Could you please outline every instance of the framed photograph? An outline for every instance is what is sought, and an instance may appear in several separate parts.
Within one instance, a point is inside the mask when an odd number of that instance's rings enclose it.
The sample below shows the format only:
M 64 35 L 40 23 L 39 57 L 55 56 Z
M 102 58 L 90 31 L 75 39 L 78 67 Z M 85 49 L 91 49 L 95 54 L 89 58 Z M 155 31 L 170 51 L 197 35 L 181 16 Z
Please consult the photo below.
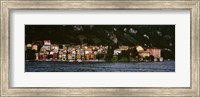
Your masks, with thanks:
M 114 0 L 104 1 L 92 0 L 77 1 L 65 0 L 55 0 L 45 1 L 31 0 L 25 1 L 21 0 L 7 1 L 1 0 L 1 7 L 1 71 L 1 97 L 14 96 L 80 96 L 170 96 L 192 96 L 196 97 L 200 96 L 199 65 L 199 16 L 200 9 L 199 0 L 190 0 L 192 1 L 178 0 L 171 1 L 165 0 L 143 0 L 145 1 L 129 0 L 122 1 Z

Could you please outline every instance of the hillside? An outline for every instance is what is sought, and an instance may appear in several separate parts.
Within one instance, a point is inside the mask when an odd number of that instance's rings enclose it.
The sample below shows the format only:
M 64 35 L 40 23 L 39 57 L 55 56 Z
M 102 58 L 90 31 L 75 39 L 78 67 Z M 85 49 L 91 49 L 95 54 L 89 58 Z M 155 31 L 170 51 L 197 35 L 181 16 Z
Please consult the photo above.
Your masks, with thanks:
M 33 41 L 44 40 L 51 40 L 52 43 L 61 44 L 81 44 L 86 43 L 89 45 L 107 45 L 111 46 L 122 45 L 127 45 L 132 46 L 137 45 L 141 45 L 144 47 L 155 47 L 163 49 L 161 50 L 166 50 L 175 53 L 175 25 L 26 25 L 25 28 L 25 43 L 32 43 Z

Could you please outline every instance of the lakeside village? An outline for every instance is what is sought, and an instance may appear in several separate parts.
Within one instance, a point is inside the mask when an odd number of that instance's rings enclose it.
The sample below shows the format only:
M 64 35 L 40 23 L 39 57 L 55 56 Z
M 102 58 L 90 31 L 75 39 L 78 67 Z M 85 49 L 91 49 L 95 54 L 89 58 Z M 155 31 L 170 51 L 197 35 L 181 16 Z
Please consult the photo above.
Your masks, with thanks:
M 103 62 L 107 61 L 116 62 L 125 62 L 140 61 L 138 62 L 147 61 L 163 61 L 163 57 L 161 57 L 161 49 L 157 48 L 143 48 L 142 46 L 138 46 L 140 45 L 129 47 L 131 46 L 122 45 L 114 48 L 112 47 L 100 45 L 98 46 L 93 46 L 85 44 L 80 45 L 62 44 L 51 44 L 51 41 L 49 40 L 46 40 L 42 41 L 36 41 L 30 44 L 26 44 L 25 49 L 25 58 L 26 60 L 43 61 L 58 61 L 77 62 Z

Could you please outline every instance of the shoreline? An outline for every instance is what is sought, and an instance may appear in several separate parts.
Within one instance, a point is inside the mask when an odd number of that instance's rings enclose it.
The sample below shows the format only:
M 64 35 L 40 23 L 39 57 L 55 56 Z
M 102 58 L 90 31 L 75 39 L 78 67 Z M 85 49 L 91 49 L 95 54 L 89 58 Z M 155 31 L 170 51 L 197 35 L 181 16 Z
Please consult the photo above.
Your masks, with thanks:
M 43 63 L 47 62 L 45 63 L 51 62 L 66 63 L 117 63 L 115 62 L 120 63 L 140 63 L 151 62 L 155 62 L 156 63 L 161 61 L 147 61 L 149 60 L 145 61 L 134 61 L 136 60 L 132 61 L 115 61 L 101 60 L 84 60 L 80 61 L 74 60 L 68 60 L 64 61 L 60 60 L 25 60 L 25 62 L 45 62 Z M 160 62 L 171 61 L 176 61 L 171 59 L 169 60 L 165 60 Z

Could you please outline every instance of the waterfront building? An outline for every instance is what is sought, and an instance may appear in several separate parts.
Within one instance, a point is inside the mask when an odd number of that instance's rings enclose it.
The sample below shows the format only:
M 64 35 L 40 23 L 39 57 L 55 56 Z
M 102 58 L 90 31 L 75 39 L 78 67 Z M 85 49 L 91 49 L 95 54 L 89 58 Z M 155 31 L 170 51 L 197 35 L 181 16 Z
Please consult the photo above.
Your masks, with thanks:
M 35 59 L 35 60 L 39 60 L 39 53 L 35 53 L 36 58 Z
M 117 55 L 121 53 L 121 49 L 115 49 L 113 55 L 117 56 Z
M 38 46 L 39 45 L 36 44 L 32 45 L 32 50 L 38 51 Z
M 50 46 L 51 45 L 51 41 L 49 40 L 44 40 L 44 45 L 46 45 Z
M 156 58 L 160 58 L 161 56 L 161 49 L 155 48 L 149 48 L 145 51 L 147 51 L 153 56 Z
M 72 61 L 73 60 L 77 59 L 76 58 L 76 51 L 73 47 L 71 54 Z
M 67 59 L 66 54 L 62 54 L 62 61 L 66 61 Z
M 119 46 L 119 49 L 123 51 L 124 50 L 128 50 L 130 48 L 128 46 L 122 45 L 123 46 Z
M 57 54 L 58 55 L 57 53 L 53 53 L 53 60 L 57 60 L 57 56 L 58 58 Z
M 32 48 L 32 44 L 28 44 L 26 45 L 27 49 L 31 49 Z
M 72 56 L 69 52 L 68 56 L 68 60 L 72 60 Z
M 94 59 L 94 55 L 92 49 L 91 48 L 87 48 L 86 50 L 85 48 L 85 56 L 86 60 L 90 60 Z
M 137 52 L 142 51 L 144 51 L 143 47 L 141 46 L 136 46 L 136 48 Z
M 138 53 L 140 57 L 145 58 L 146 57 L 150 57 L 150 52 L 148 51 L 139 51 Z

